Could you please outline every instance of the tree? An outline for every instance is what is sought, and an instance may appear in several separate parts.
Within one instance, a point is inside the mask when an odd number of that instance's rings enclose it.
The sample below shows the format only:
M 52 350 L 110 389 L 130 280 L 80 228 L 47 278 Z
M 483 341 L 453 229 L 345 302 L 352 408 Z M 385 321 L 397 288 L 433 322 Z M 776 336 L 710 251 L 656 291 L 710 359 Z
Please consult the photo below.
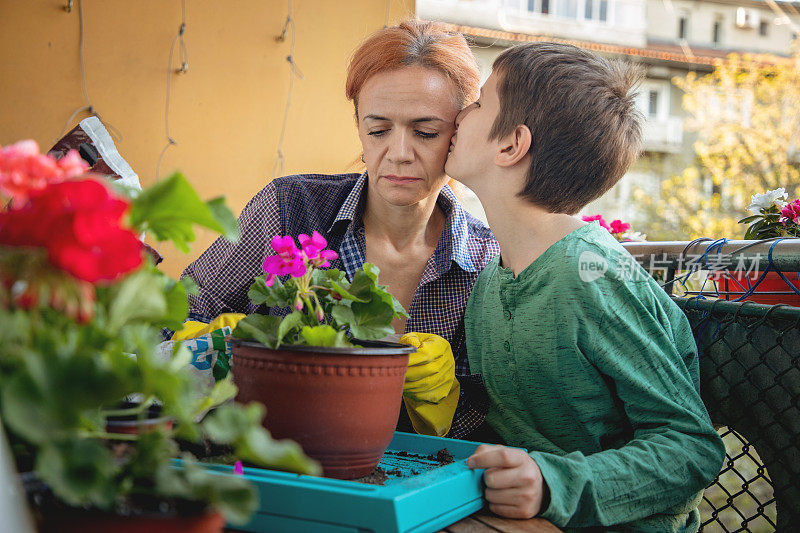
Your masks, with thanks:
M 700 76 L 693 72 L 682 78 L 674 78 L 673 83 L 684 91 L 683 106 L 689 115 L 685 125 L 687 130 L 696 132 L 698 138 L 694 145 L 696 156 L 695 162 L 678 175 L 673 175 L 661 183 L 661 201 L 636 194 L 650 220 L 647 233 L 658 238 L 691 239 L 704 236 L 715 237 L 743 238 L 746 226 L 737 224 L 738 220 L 750 214 L 747 210 L 751 195 L 784 186 L 791 199 L 795 198 L 800 184 L 800 49 L 790 58 L 730 54 L 711 74 Z

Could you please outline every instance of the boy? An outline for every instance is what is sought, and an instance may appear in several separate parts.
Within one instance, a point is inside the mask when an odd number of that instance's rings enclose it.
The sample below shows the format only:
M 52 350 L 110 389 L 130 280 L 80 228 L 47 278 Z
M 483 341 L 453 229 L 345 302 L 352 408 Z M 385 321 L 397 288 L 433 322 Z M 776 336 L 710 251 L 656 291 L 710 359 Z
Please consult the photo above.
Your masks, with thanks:
M 614 64 L 567 44 L 537 43 L 510 48 L 499 56 L 477 102 L 460 113 L 445 171 L 471 188 L 479 196 L 502 252 L 481 273 L 469 299 L 465 320 L 470 370 L 482 374 L 491 401 L 487 421 L 509 445 L 530 450 L 482 444 L 468 461 L 470 468 L 485 468 L 486 497 L 494 513 L 513 518 L 540 516 L 560 527 L 609 527 L 640 531 L 697 531 L 700 522 L 696 508 L 703 490 L 720 470 L 725 451 L 700 398 L 697 351 L 687 319 L 668 296 L 605 229 L 572 216 L 609 189 L 622 177 L 641 150 L 641 127 L 630 90 L 641 76 L 632 66 Z

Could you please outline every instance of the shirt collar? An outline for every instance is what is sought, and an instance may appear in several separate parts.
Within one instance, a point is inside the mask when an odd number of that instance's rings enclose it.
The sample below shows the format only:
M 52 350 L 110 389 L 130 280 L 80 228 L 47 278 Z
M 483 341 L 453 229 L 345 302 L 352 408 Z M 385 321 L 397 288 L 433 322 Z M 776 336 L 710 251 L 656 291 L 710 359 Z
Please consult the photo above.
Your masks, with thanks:
M 329 234 L 334 228 L 339 222 L 348 222 L 348 224 L 352 222 L 361 220 L 361 206 L 363 206 L 362 198 L 367 181 L 367 174 L 365 171 L 356 181 L 353 188 L 344 201 L 334 220 L 328 229 Z M 363 197 L 363 202 L 367 199 Z
M 441 275 L 448 271 L 453 260 L 463 270 L 467 272 L 474 272 L 478 271 L 469 253 L 468 242 L 469 234 L 467 218 L 467 214 L 449 185 L 445 185 L 437 199 L 437 203 L 446 216 L 445 225 L 434 255 L 437 273 Z
M 443 231 L 434 253 L 435 269 L 439 276 L 443 275 L 450 267 L 453 260 L 462 269 L 467 272 L 474 272 L 478 271 L 469 254 L 467 215 L 449 185 L 445 185 L 438 197 L 437 204 L 442 210 L 446 218 Z M 352 189 L 344 201 L 328 231 L 332 232 L 335 226 L 343 221 L 350 224 L 354 222 L 361 223 L 361 212 L 366 199 L 364 195 L 367 183 L 367 175 L 365 171 L 357 180 Z

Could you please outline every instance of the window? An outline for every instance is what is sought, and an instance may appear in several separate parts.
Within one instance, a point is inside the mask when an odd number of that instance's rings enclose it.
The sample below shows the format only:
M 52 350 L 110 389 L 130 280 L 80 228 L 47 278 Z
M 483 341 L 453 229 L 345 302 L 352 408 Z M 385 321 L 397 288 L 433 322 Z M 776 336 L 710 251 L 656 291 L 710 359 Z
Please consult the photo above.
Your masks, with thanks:
M 679 17 L 678 32 L 678 39 L 686 39 L 688 31 L 688 15 L 684 14 Z
M 542 15 L 553 15 L 560 18 L 576 20 L 607 22 L 609 17 L 610 3 L 613 0 L 521 0 L 520 4 L 523 12 Z
M 653 117 L 657 117 L 659 113 L 659 109 L 658 105 L 659 101 L 659 91 L 655 90 L 649 90 L 648 112 L 648 116 Z
M 670 82 L 666 80 L 652 79 L 645 79 L 637 96 L 637 107 L 648 121 L 664 121 L 668 120 L 670 112 L 669 107 Z
M 604 22 L 607 21 L 608 7 L 608 0 L 600 0 L 599 5 L 600 9 L 599 10 L 599 20 Z
M 759 25 L 759 32 L 760 36 L 767 36 L 768 34 L 768 28 L 769 26 L 768 21 L 761 21 Z

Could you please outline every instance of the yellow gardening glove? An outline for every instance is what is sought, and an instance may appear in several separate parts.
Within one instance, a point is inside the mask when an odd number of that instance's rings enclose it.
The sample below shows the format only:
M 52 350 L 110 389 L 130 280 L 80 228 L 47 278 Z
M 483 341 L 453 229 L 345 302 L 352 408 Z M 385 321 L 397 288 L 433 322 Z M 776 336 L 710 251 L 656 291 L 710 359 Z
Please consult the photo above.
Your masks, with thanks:
M 421 434 L 439 436 L 444 436 L 450 429 L 460 393 L 460 386 L 455 376 L 455 364 L 451 347 L 445 339 L 435 334 L 421 333 L 408 333 L 399 339 L 400 343 L 412 346 L 418 351 L 410 355 L 408 368 L 406 374 L 403 395 L 405 405 L 415 431 Z
M 238 321 L 245 317 L 245 314 L 237 313 L 224 313 L 215 318 L 212 322 L 206 323 L 195 321 L 187 321 L 183 323 L 183 328 L 175 333 L 170 340 L 180 341 L 198 337 L 226 326 L 230 326 L 232 330 L 236 327 Z

